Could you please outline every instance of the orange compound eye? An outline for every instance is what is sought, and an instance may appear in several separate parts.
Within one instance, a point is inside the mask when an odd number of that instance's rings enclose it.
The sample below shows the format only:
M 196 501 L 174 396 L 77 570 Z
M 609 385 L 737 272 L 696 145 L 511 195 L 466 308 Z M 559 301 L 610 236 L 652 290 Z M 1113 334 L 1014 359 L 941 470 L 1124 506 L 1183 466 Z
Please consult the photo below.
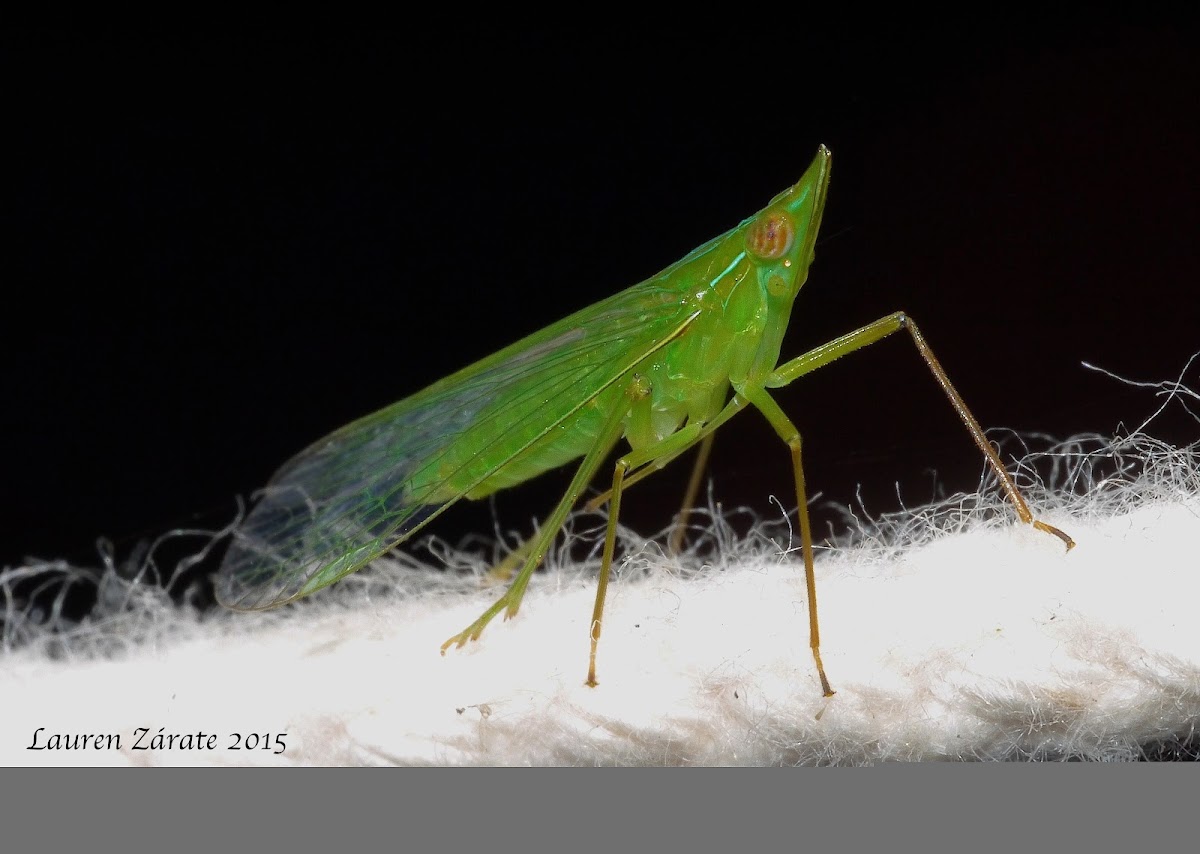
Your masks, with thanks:
M 778 211 L 765 214 L 750 225 L 746 233 L 745 242 L 747 250 L 756 256 L 765 260 L 773 260 L 782 257 L 791 248 L 795 234 L 793 223 L 786 213 Z

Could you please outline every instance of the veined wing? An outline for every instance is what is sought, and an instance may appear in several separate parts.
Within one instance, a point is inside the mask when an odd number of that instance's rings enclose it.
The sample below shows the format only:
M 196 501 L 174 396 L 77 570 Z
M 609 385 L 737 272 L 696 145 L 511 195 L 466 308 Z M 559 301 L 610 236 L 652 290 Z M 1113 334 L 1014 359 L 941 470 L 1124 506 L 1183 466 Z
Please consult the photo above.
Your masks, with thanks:
M 234 535 L 216 583 L 217 598 L 223 605 L 240 610 L 264 609 L 304 596 L 345 576 L 404 540 L 594 398 L 655 349 L 673 338 L 690 320 L 678 289 L 660 286 L 661 277 L 633 287 L 566 318 L 442 380 L 412 396 L 339 429 L 292 458 L 277 472 Z

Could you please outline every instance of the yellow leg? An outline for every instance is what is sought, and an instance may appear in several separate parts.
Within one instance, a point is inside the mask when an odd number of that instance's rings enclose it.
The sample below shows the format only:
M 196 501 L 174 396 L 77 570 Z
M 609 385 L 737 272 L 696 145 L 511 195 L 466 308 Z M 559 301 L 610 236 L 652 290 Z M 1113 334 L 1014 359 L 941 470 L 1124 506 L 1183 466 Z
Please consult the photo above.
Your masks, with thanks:
M 590 628 L 590 646 L 589 665 L 586 684 L 594 688 L 598 683 L 596 679 L 596 658 L 609 577 L 615 549 L 616 530 L 623 490 L 626 485 L 626 475 L 629 470 L 653 464 L 657 460 L 674 458 L 692 445 L 710 435 L 715 425 L 711 423 L 703 425 L 696 423 L 690 424 L 652 445 L 633 451 L 616 461 L 610 494 L 610 508 L 596 598 Z M 738 409 L 733 408 L 730 414 Z
M 670 554 L 678 554 L 682 549 L 683 540 L 686 533 L 688 521 L 695 502 L 712 449 L 715 433 L 710 431 L 701 441 L 688 485 L 684 497 L 678 517 L 669 542 Z
M 691 475 L 669 543 L 670 553 L 676 554 L 681 551 L 688 520 L 695 503 L 711 451 L 715 434 L 711 428 L 706 430 L 694 463 Z M 658 458 L 651 464 L 646 464 L 624 479 L 623 488 L 627 489 L 662 468 L 683 452 L 678 452 Z M 593 512 L 609 501 L 613 494 L 611 488 L 589 500 L 584 507 Z
M 585 456 L 564 495 L 530 545 L 521 547 L 518 551 L 525 551 L 524 563 L 507 592 L 467 628 L 447 640 L 441 647 L 443 655 L 451 645 L 462 647 L 469 641 L 478 639 L 489 622 L 504 609 L 507 619 L 516 614 L 533 572 L 540 563 L 571 509 L 623 432 L 623 423 L 628 410 L 628 405 L 616 409 L 610 416 L 592 448 Z M 649 392 L 643 381 L 635 377 L 628 392 L 629 402 L 646 396 Z
M 802 440 L 795 426 L 765 389 L 752 388 L 741 392 L 765 417 L 781 438 L 787 443 L 791 455 L 797 500 L 802 556 L 804 562 L 810 630 L 810 646 L 824 696 L 828 697 L 834 694 L 826 675 L 820 653 L 820 640 L 816 593 L 815 574 L 811 528 L 807 508 L 806 487 L 802 462 Z
M 913 320 L 903 312 L 896 312 L 820 346 L 778 367 L 763 384 L 767 387 L 774 388 L 785 386 L 797 378 L 850 353 L 874 343 L 902 329 L 908 331 L 915 346 L 975 443 L 999 478 L 1003 489 L 1021 521 L 1062 540 L 1068 550 L 1074 547 L 1074 542 L 1065 532 L 1034 518 L 1014 482 L 980 427 L 953 385 Z

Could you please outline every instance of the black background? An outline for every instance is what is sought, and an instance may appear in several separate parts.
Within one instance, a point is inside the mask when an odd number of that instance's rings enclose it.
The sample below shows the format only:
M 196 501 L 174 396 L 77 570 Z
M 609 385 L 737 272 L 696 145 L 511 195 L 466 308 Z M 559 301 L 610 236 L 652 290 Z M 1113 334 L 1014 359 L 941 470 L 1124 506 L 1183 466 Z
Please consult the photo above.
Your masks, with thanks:
M 94 563 L 96 537 L 112 537 L 119 551 L 174 526 L 222 525 L 286 458 L 329 430 L 392 401 L 577 309 L 650 275 L 754 211 L 803 172 L 820 142 L 834 151 L 833 183 L 814 269 L 795 307 L 785 358 L 897 309 L 911 312 L 984 427 L 1067 435 L 1139 424 L 1155 398 L 1080 367 L 1084 359 L 1140 381 L 1173 379 L 1200 344 L 1197 328 L 1197 70 L 1194 31 L 1089 25 L 1052 33 L 1030 28 L 953 35 L 760 32 L 667 44 L 581 43 L 575 36 L 471 37 L 425 32 L 331 38 L 277 35 L 197 38 L 0 33 L 0 79 L 4 79 L 0 237 L 3 474 L 0 478 L 0 567 L 33 556 Z M 896 483 L 909 504 L 977 485 L 983 463 L 906 338 L 894 338 L 798 382 L 779 397 L 805 435 L 811 489 L 845 505 L 859 485 L 871 511 L 896 509 Z M 720 432 L 712 470 L 718 499 L 772 513 L 771 493 L 793 504 L 786 451 L 761 419 L 749 414 Z M 682 463 L 629 492 L 628 521 L 649 534 L 670 519 L 688 474 Z M 549 511 L 568 475 L 556 474 L 497 502 L 504 523 L 524 527 Z M 1164 439 L 1193 441 L 1194 422 L 1161 422 Z M 440 532 L 454 540 L 474 523 L 448 517 Z

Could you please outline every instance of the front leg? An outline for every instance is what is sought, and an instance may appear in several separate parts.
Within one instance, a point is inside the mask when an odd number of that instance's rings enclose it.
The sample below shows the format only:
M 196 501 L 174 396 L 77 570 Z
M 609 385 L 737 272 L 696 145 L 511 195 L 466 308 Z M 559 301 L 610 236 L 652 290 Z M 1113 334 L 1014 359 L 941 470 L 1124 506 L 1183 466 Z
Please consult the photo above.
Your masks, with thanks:
M 907 330 L 918 351 L 974 441 L 1000 480 L 1003 489 L 1021 521 L 1062 540 L 1068 550 L 1074 547 L 1074 541 L 1065 532 L 1034 517 L 1023 497 L 978 423 L 953 385 L 913 320 L 905 312 L 896 312 L 816 348 L 778 367 L 763 383 L 766 388 L 777 388 L 787 385 L 799 377 L 828 364 L 841 357 L 875 343 L 901 329 Z
M 799 431 L 767 391 L 760 387 L 748 387 L 739 391 L 745 398 L 761 412 L 780 437 L 788 446 L 791 456 L 796 493 L 801 541 L 802 558 L 804 563 L 810 628 L 810 646 L 824 696 L 828 697 L 834 694 L 826 675 L 820 653 L 820 641 L 816 594 L 814 561 L 811 528 L 807 507 L 806 487 L 802 462 L 802 441 Z

